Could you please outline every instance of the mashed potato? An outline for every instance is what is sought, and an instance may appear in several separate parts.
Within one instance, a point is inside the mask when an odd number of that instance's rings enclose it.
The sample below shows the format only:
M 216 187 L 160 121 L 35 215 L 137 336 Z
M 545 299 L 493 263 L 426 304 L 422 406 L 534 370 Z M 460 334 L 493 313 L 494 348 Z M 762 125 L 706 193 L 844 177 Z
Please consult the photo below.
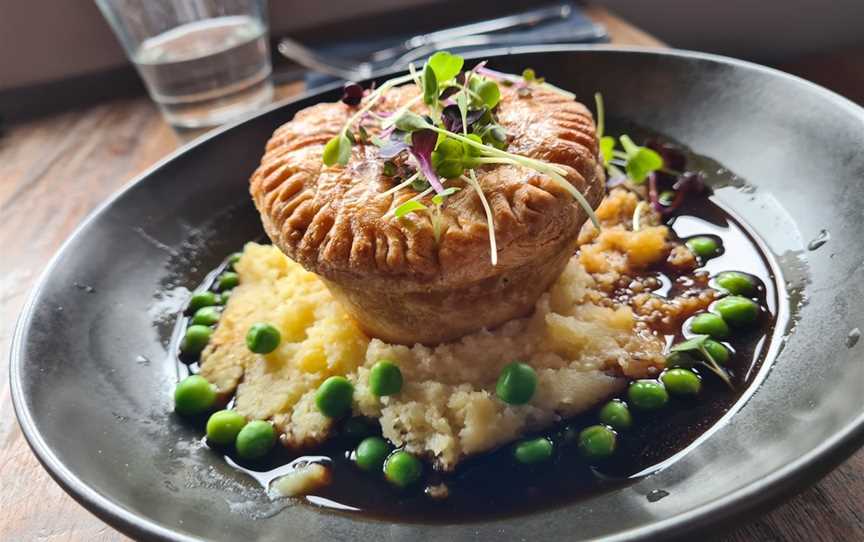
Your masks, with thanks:
M 332 430 L 332 421 L 317 412 L 313 396 L 319 384 L 330 375 L 345 375 L 355 386 L 353 413 L 378 419 L 385 437 L 412 452 L 431 459 L 439 469 L 450 470 L 468 455 L 484 452 L 519 438 L 524 432 L 539 429 L 586 410 L 623 390 L 628 379 L 656 375 L 664 366 L 664 343 L 629 306 L 610 297 L 611 285 L 622 281 L 630 270 L 663 260 L 674 250 L 664 226 L 650 226 L 638 232 L 628 231 L 622 221 L 631 216 L 636 197 L 616 190 L 598 211 L 608 228 L 601 233 L 583 230 L 584 243 L 580 255 L 574 257 L 552 288 L 540 298 L 531 317 L 515 320 L 493 330 L 483 330 L 435 347 L 393 345 L 366 336 L 329 293 L 321 281 L 273 247 L 249 243 L 235 266 L 240 278 L 207 349 L 202 354 L 201 374 L 227 395 L 236 392 L 235 408 L 250 419 L 270 419 L 283 434 L 284 445 L 301 449 L 323 442 Z M 493 389 L 502 368 L 516 359 L 528 363 L 538 374 L 538 387 L 528 405 L 510 406 L 497 398 Z M 370 366 L 383 358 L 398 364 L 406 382 L 398 395 L 380 398 L 370 393 L 368 385 Z M 283 338 L 277 350 L 267 355 L 252 354 L 243 342 L 248 328 L 256 322 L 269 322 L 279 329 Z M 662 308 L 672 306 L 671 301 L 645 294 Z

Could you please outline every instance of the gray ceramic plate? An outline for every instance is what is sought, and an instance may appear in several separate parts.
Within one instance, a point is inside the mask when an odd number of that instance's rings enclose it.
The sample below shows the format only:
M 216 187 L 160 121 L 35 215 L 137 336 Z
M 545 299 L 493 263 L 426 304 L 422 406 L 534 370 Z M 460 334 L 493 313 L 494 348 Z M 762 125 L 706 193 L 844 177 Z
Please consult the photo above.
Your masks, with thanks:
M 485 53 L 493 67 L 513 72 L 528 66 L 586 99 L 601 90 L 614 117 L 662 132 L 723 164 L 741 179 L 716 190 L 718 200 L 745 218 L 761 237 L 794 294 L 788 306 L 792 330 L 778 344 L 755 392 L 746 395 L 721 425 L 666 468 L 627 487 L 561 508 L 507 520 L 447 526 L 378 523 L 312 508 L 271 503 L 251 481 L 199 446 L 200 434 L 169 415 L 176 368 L 166 353 L 172 322 L 187 293 L 225 255 L 262 231 L 247 194 L 247 181 L 271 132 L 299 109 L 338 96 L 334 88 L 293 100 L 189 145 L 157 165 L 96 211 L 73 235 L 47 269 L 21 317 L 12 350 L 11 385 L 19 421 L 33 449 L 53 477 L 82 504 L 119 529 L 136 537 L 175 540 L 484 540 L 519 539 L 569 540 L 595 538 L 634 539 L 686 534 L 731 522 L 813 482 L 856 448 L 864 436 L 864 344 L 851 346 L 850 330 L 864 326 L 864 110 L 815 85 L 763 67 L 714 56 L 681 52 L 562 46 Z M 807 251 L 807 243 L 825 229 L 831 239 L 816 251 Z M 657 488 L 670 494 L 653 504 L 645 496 Z

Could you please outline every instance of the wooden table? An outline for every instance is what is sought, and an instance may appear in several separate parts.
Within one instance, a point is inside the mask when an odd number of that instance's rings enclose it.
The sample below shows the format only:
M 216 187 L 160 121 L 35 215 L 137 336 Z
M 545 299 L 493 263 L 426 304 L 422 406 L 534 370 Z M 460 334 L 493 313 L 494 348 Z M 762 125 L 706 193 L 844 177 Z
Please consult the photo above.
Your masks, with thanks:
M 9 127 L 0 138 L 0 243 L 4 253 L 0 283 L 0 345 L 2 374 L 7 374 L 7 355 L 15 320 L 35 279 L 66 236 L 95 207 L 127 181 L 184 142 L 162 119 L 151 101 L 146 96 L 115 101 Z M 81 507 L 57 486 L 40 466 L 25 441 L 13 416 L 8 379 L 3 378 L 0 398 L 0 541 L 112 541 L 126 539 Z M 816 485 L 765 516 L 722 537 L 729 541 L 760 540 L 864 540 L 864 451 L 860 452 Z M 663 46 L 659 41 L 605 11 L 591 8 L 588 14 L 606 25 L 615 44 Z M 285 97 L 301 90 L 299 84 L 280 87 L 279 94 Z

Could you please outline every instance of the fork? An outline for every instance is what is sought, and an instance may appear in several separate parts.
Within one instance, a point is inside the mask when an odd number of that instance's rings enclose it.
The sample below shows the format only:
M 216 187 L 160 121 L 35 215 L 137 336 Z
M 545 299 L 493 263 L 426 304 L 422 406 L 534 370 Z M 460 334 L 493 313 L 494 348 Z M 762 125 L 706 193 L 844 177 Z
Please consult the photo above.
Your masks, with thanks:
M 290 38 L 282 38 L 278 45 L 278 49 L 281 54 L 307 68 L 345 80 L 361 80 L 370 78 L 375 72 L 390 67 L 394 68 L 405 66 L 412 61 L 425 57 L 440 49 L 475 46 L 520 45 L 540 43 L 536 37 L 528 40 L 517 32 L 500 34 L 481 34 L 431 42 L 410 50 L 391 63 L 375 63 L 367 61 L 356 62 L 319 53 Z M 606 34 L 605 30 L 600 24 L 577 32 L 567 30 L 563 32 L 543 35 L 542 43 L 596 41 L 602 39 Z

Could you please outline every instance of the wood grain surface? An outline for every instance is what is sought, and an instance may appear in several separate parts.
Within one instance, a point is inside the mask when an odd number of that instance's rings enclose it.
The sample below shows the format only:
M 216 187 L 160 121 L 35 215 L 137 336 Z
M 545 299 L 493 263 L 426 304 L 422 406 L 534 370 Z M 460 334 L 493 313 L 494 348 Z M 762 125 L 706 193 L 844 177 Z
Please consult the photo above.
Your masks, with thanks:
M 185 141 L 162 120 L 153 104 L 145 96 L 133 99 L 116 101 L 8 127 L 0 137 L 0 245 L 3 249 L 0 277 L 0 368 L 6 376 L 9 348 L 15 320 L 34 281 L 67 235 L 90 211 L 129 180 Z M 0 541 L 113 541 L 126 539 L 72 500 L 42 469 L 22 436 L 12 410 L 8 378 L 3 377 L 0 394 Z M 806 541 L 864 540 L 864 451 L 858 453 L 816 485 L 760 518 L 742 526 L 731 526 L 717 538 L 730 542 L 750 540 Z M 606 24 L 615 44 L 663 46 L 658 40 L 600 9 L 589 8 L 589 15 Z M 299 91 L 298 84 L 279 88 L 283 97 Z

